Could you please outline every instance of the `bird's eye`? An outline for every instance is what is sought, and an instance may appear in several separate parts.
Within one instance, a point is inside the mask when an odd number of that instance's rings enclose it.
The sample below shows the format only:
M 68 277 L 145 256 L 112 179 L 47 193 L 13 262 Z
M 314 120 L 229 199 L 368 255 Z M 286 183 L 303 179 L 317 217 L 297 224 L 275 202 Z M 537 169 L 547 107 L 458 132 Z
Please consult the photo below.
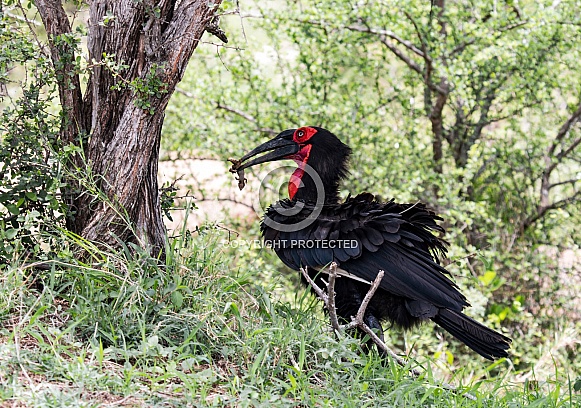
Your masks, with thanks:
M 301 130 L 297 132 L 297 136 L 300 138 L 302 138 L 304 135 L 304 131 Z

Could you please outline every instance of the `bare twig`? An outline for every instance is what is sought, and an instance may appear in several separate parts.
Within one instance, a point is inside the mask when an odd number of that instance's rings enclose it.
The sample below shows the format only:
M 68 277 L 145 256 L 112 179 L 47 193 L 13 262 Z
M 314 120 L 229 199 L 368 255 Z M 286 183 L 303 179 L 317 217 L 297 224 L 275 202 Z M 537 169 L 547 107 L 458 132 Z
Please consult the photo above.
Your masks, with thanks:
M 339 268 L 336 268 L 334 273 L 335 273 L 337 277 L 346 277 L 350 279 L 364 283 L 370 285 L 372 284 L 372 282 L 359 277 L 346 271 Z M 330 271 L 328 271 L 323 268 L 315 271 L 326 274 L 330 274 Z
M 562 150 L 556 157 L 557 157 L 557 161 L 559 162 L 565 157 L 566 157 L 575 149 L 581 144 L 581 137 L 577 137 L 570 145 L 568 148 Z
M 373 296 L 378 289 L 384 275 L 384 271 L 380 270 L 371 285 L 359 308 L 356 316 L 352 316 L 352 321 L 345 325 L 340 325 L 337 318 L 334 299 L 335 295 L 334 287 L 337 276 L 337 264 L 333 261 L 328 268 L 329 281 L 327 284 L 327 294 L 315 283 L 308 273 L 307 268 L 300 268 L 301 273 L 313 289 L 319 298 L 323 300 L 326 308 L 328 309 L 332 327 L 336 333 L 355 328 L 358 328 L 367 334 L 377 347 L 386 352 L 398 364 L 403 367 L 407 367 L 407 363 L 387 346 L 368 325 L 364 323 L 365 312 Z M 413 368 L 408 368 L 409 373 L 414 377 L 419 377 L 422 373 L 418 370 Z M 457 391 L 456 387 L 447 383 L 439 384 L 444 388 L 453 391 Z M 474 396 L 468 393 L 463 394 L 466 399 L 477 400 Z
M 555 138 L 548 151 L 548 156 L 552 156 L 558 146 L 574 124 L 581 118 L 581 102 L 577 109 L 567 120 L 561 127 L 558 132 Z M 562 158 L 565 154 L 562 152 L 557 155 L 558 158 Z M 574 143 L 575 146 L 579 144 L 581 140 L 577 139 Z M 551 169 L 557 165 L 555 164 Z M 567 149 L 569 152 L 571 150 Z
M 431 57 L 427 51 L 426 43 L 421 32 L 418 25 L 413 17 L 406 11 L 404 11 L 405 16 L 408 18 L 414 27 L 422 48 L 422 54 L 424 55 L 420 55 L 427 61 L 431 61 Z
M 363 322 L 365 312 L 373 296 L 379 287 L 383 278 L 385 272 L 383 270 L 379 270 L 377 275 L 370 288 L 368 292 L 364 298 L 356 316 L 355 320 L 359 322 Z
M 321 288 L 312 280 L 307 271 L 307 268 L 300 268 L 300 270 L 303 276 L 307 281 L 313 289 L 317 295 L 325 304 L 326 306 L 328 303 L 328 298 L 327 296 Z
M 217 109 L 220 109 L 236 115 L 252 123 L 258 124 L 258 119 L 248 113 L 236 108 L 226 105 L 222 104 L 219 100 L 215 102 Z M 175 91 L 186 96 L 186 97 L 194 99 L 197 97 L 190 92 L 180 88 L 176 87 Z M 258 131 L 275 135 L 279 132 L 271 128 L 265 127 L 260 127 L 256 130 Z
M 380 36 L 380 41 L 395 55 L 406 64 L 410 68 L 421 75 L 423 72 L 422 68 L 408 56 L 405 54 L 388 40 L 385 36 Z
M 555 186 L 568 183 L 569 181 L 561 183 L 551 183 L 551 176 L 553 172 L 561 162 L 578 148 L 581 143 L 581 137 L 575 138 L 567 148 L 561 147 L 561 151 L 555 155 L 557 147 L 563 145 L 563 141 L 566 135 L 570 132 L 572 127 L 581 120 L 581 102 L 576 109 L 559 129 L 544 157 L 545 167 L 541 178 L 540 195 L 540 200 L 535 213 L 524 219 L 520 226 L 521 231 L 526 230 L 537 221 L 545 216 L 548 211 L 565 207 L 570 204 L 581 198 L 581 191 L 576 191 L 573 195 L 555 202 L 551 203 L 550 194 L 550 190 Z
M 361 32 L 365 33 L 374 34 L 380 36 L 384 36 L 389 38 L 404 46 L 409 50 L 413 52 L 417 55 L 423 58 L 425 53 L 421 50 L 410 41 L 402 38 L 390 30 L 386 30 L 371 28 L 367 26 L 353 25 L 343 27 L 351 31 Z
M 230 46 L 209 41 L 200 41 L 202 40 L 198 41 L 203 44 L 205 44 L 215 46 L 219 48 L 230 49 L 238 51 L 244 51 L 247 49 L 236 46 Z
M 478 278 L 478 274 L 475 272 L 474 268 L 471 263 L 469 258 L 466 263 L 470 272 L 471 272 L 472 276 L 477 279 Z M 482 281 L 481 284 L 483 284 Z
M 552 144 L 547 153 L 547 156 L 553 156 L 557 147 L 571 128 L 581 117 L 581 102 L 576 110 L 563 124 L 559 129 Z M 555 164 L 551 169 L 551 170 L 557 165 Z
M 372 34 L 382 37 L 386 37 L 394 40 L 419 56 L 423 58 L 424 56 L 422 51 L 410 41 L 402 38 L 392 31 L 390 30 L 381 29 L 369 27 L 368 25 L 353 24 L 351 25 L 336 27 L 338 28 L 345 29 L 356 32 Z M 303 24 L 313 25 L 323 27 L 330 27 L 333 25 L 329 22 L 312 20 L 298 19 L 293 19 L 293 20 Z
M 336 312 L 335 299 L 335 291 L 330 291 L 329 287 L 334 289 L 337 276 L 337 264 L 334 262 L 332 262 L 329 267 L 329 280 L 327 288 L 328 304 L 328 310 L 332 326 L 335 331 L 341 331 Z
M 567 180 L 553 183 L 549 186 L 549 189 L 551 189 L 558 186 L 569 184 L 575 185 L 576 183 L 581 182 L 581 179 L 569 179 L 571 180 Z
M 37 45 L 42 52 L 48 57 L 50 57 L 50 53 L 47 48 L 39 39 L 36 31 L 33 26 L 42 26 L 42 23 L 40 23 L 34 19 L 29 19 L 25 10 L 21 3 L 22 2 L 16 2 L 16 6 L 20 11 L 22 13 L 22 17 L 18 17 L 21 21 L 25 21 L 29 28 L 29 32 L 34 38 Z M 15 14 L 12 18 L 18 18 Z
M 224 31 L 219 25 L 219 20 L 220 16 L 219 15 L 215 15 L 210 22 L 206 27 L 205 30 L 209 33 L 220 39 L 223 43 L 228 43 L 228 39 L 225 32 Z
M 33 25 L 39 27 L 43 24 L 33 19 L 28 19 L 25 14 L 22 16 L 12 13 L 8 10 L 4 11 L 4 12 L 6 16 L 11 18 L 22 22 L 26 22 L 29 26 Z M 23 7 L 18 3 L 17 2 L 17 7 L 23 11 Z
M 379 286 L 384 275 L 384 271 L 380 270 L 363 300 L 359 308 L 356 316 L 352 316 L 351 322 L 345 325 L 340 325 L 337 318 L 334 300 L 335 294 L 334 287 L 337 276 L 336 270 L 338 265 L 334 261 L 329 268 L 329 281 L 326 294 L 311 278 L 308 274 L 306 268 L 301 268 L 301 272 L 316 293 L 323 301 L 329 313 L 333 329 L 337 332 L 358 328 L 368 334 L 373 342 L 383 351 L 390 355 L 398 364 L 405 367 L 407 363 L 401 358 L 386 345 L 364 321 L 365 312 L 372 298 Z M 419 376 L 420 372 L 412 368 L 410 371 L 415 377 Z
M 468 40 L 461 43 L 457 46 L 449 53 L 449 57 L 451 57 L 458 53 L 462 52 L 467 47 L 477 42 L 480 38 L 472 38 Z M 495 29 L 494 28 L 494 32 L 506 32 L 525 25 L 530 22 L 527 20 L 525 20 Z
M 231 234 L 235 234 L 237 238 L 238 237 L 240 236 L 240 233 L 235 230 L 229 228 L 223 225 L 219 224 L 215 224 L 216 227 L 224 230 L 228 232 L 228 240 L 230 241 Z
M 238 109 L 225 105 L 217 101 L 216 106 L 218 108 L 237 115 L 243 118 L 248 121 L 256 123 L 257 119 L 251 115 Z
M 390 41 L 393 40 L 402 45 L 417 55 L 423 58 L 426 57 L 425 52 L 421 50 L 411 42 L 400 37 L 390 30 L 385 30 L 372 28 L 367 25 L 350 25 L 338 27 L 346 30 L 370 34 L 377 36 L 382 43 L 395 55 L 413 70 L 421 75 L 423 71 L 418 64 Z M 296 21 L 307 24 L 325 27 L 331 26 L 331 23 L 326 22 L 307 20 L 299 20 Z
M 351 322 L 341 328 L 344 330 L 348 330 L 354 328 L 358 328 L 370 336 L 370 339 L 376 344 L 378 348 L 385 352 L 402 367 L 406 367 L 406 362 L 388 347 L 377 335 L 364 321 L 365 313 L 370 301 L 377 290 L 378 289 L 384 275 L 384 270 L 379 270 L 377 275 L 370 288 L 363 300 L 356 315 L 351 317 Z M 409 371 L 414 377 L 418 377 L 421 373 L 415 369 L 409 369 Z M 330 297 L 329 292 L 331 288 L 328 288 L 328 293 Z
M 253 206 L 247 203 L 237 200 L 234 198 L 227 198 L 229 197 L 223 198 L 224 197 L 208 198 L 204 197 L 199 199 L 198 200 L 197 198 L 196 203 L 203 202 L 228 202 L 232 203 L 246 207 L 250 209 L 254 212 L 255 211 Z

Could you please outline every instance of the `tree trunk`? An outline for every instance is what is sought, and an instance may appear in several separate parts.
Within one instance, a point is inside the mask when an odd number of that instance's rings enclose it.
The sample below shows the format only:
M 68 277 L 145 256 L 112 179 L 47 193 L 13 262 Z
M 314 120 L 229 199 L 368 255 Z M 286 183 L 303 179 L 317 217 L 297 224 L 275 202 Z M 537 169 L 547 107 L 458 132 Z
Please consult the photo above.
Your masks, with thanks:
M 165 247 L 165 229 L 162 219 L 157 179 L 160 140 L 165 108 L 207 26 L 215 15 L 221 0 L 167 0 L 157 1 L 111 0 L 90 2 L 87 46 L 92 67 L 84 96 L 81 100 L 78 71 L 74 64 L 75 48 L 68 43 L 60 40 L 70 34 L 71 28 L 61 2 L 54 0 L 37 0 L 37 5 L 50 40 L 52 58 L 57 74 L 61 103 L 65 113 L 61 133 L 62 142 L 75 144 L 82 147 L 85 156 L 72 158 L 71 168 L 80 169 L 94 185 L 68 185 L 72 216 L 66 225 L 69 229 L 89 240 L 108 246 L 117 247 L 120 242 L 135 242 L 155 256 L 162 255 Z

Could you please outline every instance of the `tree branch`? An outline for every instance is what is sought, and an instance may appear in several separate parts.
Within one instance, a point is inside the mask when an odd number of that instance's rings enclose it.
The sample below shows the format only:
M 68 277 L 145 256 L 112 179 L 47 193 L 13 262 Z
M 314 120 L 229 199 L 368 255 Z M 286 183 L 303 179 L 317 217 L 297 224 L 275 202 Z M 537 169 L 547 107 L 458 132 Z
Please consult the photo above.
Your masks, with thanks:
M 407 363 L 391 350 L 373 331 L 364 321 L 364 316 L 369 303 L 379 286 L 384 275 L 384 271 L 380 270 L 363 300 L 358 310 L 357 315 L 352 317 L 352 321 L 345 325 L 340 325 L 338 321 L 334 304 L 334 299 L 335 295 L 334 286 L 337 275 L 336 269 L 338 265 L 332 261 L 328 273 L 330 277 L 326 294 L 314 281 L 309 275 L 306 268 L 299 268 L 302 274 L 317 295 L 324 303 L 329 312 L 332 326 L 334 330 L 338 333 L 344 330 L 349 330 L 355 328 L 359 328 L 370 336 L 371 340 L 382 350 L 388 354 L 400 365 L 405 367 Z M 412 369 L 410 371 L 416 378 L 420 374 L 418 370 Z M 330 310 L 333 306 L 333 311 Z
M 410 41 L 402 38 L 397 35 L 393 32 L 389 30 L 384 30 L 380 29 L 372 28 L 366 25 L 365 26 L 357 25 L 351 25 L 347 26 L 342 27 L 344 28 L 353 31 L 372 34 L 387 37 L 393 40 L 402 45 L 420 57 L 424 58 L 424 54 L 422 50 L 421 50 Z
M 581 181 L 580 179 L 571 179 L 563 181 L 562 181 L 550 184 L 549 189 L 563 185 L 569 184 L 573 184 L 573 185 Z
M 553 156 L 557 146 L 558 146 L 574 124 L 581 118 L 581 102 L 577 108 L 577 109 L 567 120 L 561 127 L 558 132 L 556 136 L 547 153 L 548 156 Z M 579 144 L 580 140 L 578 139 L 575 143 L 574 147 Z M 564 153 L 556 156 L 560 158 L 564 157 Z M 572 149 L 568 150 L 567 155 Z
M 409 41 L 403 39 L 391 31 L 372 28 L 368 26 L 358 25 L 351 25 L 347 26 L 341 26 L 337 28 L 346 29 L 352 31 L 376 35 L 379 39 L 388 49 L 413 70 L 421 74 L 422 70 L 420 66 L 388 40 L 388 38 L 394 40 L 407 48 L 419 56 L 424 57 L 423 52 L 421 51 Z M 331 23 L 318 21 L 297 19 L 295 21 L 305 24 L 308 24 L 323 27 L 332 27 Z
M 548 205 L 544 206 L 538 208 L 537 213 L 527 218 L 522 222 L 521 226 L 521 230 L 524 231 L 531 227 L 535 223 L 546 215 L 546 213 L 552 210 L 563 208 L 573 203 L 579 199 L 581 199 L 581 189 L 571 196 L 567 198 L 560 200 Z
M 442 165 L 443 155 L 443 151 L 442 143 L 444 136 L 443 119 L 442 114 L 448 98 L 448 86 L 444 78 L 442 78 L 440 84 L 440 88 L 442 88 L 446 91 L 442 93 L 438 93 L 436 101 L 431 110 L 428 117 L 432 125 L 432 131 L 434 135 L 433 146 L 433 157 L 435 169 L 440 175 L 443 170 Z
M 166 73 L 172 80 L 174 87 L 182 78 L 186 67 L 192 54 L 196 48 L 203 34 L 216 15 L 216 11 L 220 4 L 221 0 L 210 2 L 202 0 L 183 0 L 178 3 L 174 12 L 172 21 L 170 21 L 161 39 L 161 43 L 167 51 L 167 66 Z
M 331 323 L 335 333 L 339 333 L 343 330 L 358 328 L 368 335 L 378 348 L 386 352 L 398 364 L 403 367 L 407 367 L 407 363 L 390 349 L 364 321 L 365 313 L 370 301 L 377 290 L 383 278 L 384 274 L 384 270 L 379 270 L 377 275 L 373 282 L 368 283 L 371 285 L 358 310 L 356 316 L 352 316 L 352 321 L 345 325 L 340 325 L 337 318 L 334 301 L 335 294 L 334 287 L 337 276 L 337 264 L 333 261 L 329 267 L 329 281 L 327 284 L 327 294 L 312 280 L 308 273 L 306 268 L 300 268 L 301 273 L 316 293 L 324 302 L 329 312 Z M 457 387 L 446 383 L 441 383 L 441 387 L 457 392 Z M 408 368 L 409 373 L 416 378 L 421 374 L 419 370 L 412 368 Z M 469 393 L 463 393 L 462 396 L 471 400 L 476 400 L 476 397 Z
M 488 166 L 489 165 L 495 161 L 496 161 L 498 157 L 498 153 L 495 153 L 485 161 L 479 168 L 472 178 L 472 183 L 471 181 L 470 185 L 474 185 L 476 181 L 484 172 Z
M 540 201 L 536 213 L 526 218 L 521 224 L 521 231 L 526 230 L 545 215 L 548 211 L 565 207 L 570 204 L 574 203 L 577 199 L 581 198 L 581 191 L 577 191 L 571 196 L 555 202 L 550 203 L 550 190 L 556 186 L 571 182 L 567 181 L 560 183 L 550 183 L 552 173 L 561 161 L 574 151 L 581 143 L 581 137 L 577 137 L 567 148 L 563 148 L 556 156 L 555 153 L 557 146 L 562 145 L 564 137 L 570 132 L 573 125 L 581 119 L 581 101 L 577 108 L 559 129 L 544 158 L 545 164 L 545 168 L 541 177 L 540 196 Z
M 432 60 L 427 51 L 427 48 L 426 43 L 420 30 L 418 25 L 413 17 L 406 11 L 404 11 L 405 16 L 408 18 L 414 27 L 416 34 L 417 35 L 421 45 L 422 49 L 422 50 L 421 54 L 417 54 L 419 55 L 427 61 L 432 61 Z
M 397 47 L 389 40 L 393 40 L 398 44 L 402 45 L 410 51 L 424 59 L 430 57 L 426 55 L 425 50 L 420 49 L 410 41 L 402 38 L 392 31 L 374 28 L 364 25 L 359 25 L 356 24 L 352 25 L 340 26 L 336 28 L 344 29 L 357 32 L 371 34 L 377 36 L 381 43 L 385 45 L 390 51 L 410 68 L 422 76 L 424 72 L 421 66 Z M 299 19 L 293 19 L 300 23 L 313 25 L 323 27 L 335 27 L 327 22 Z M 446 90 L 435 84 L 431 83 L 429 85 L 431 89 L 439 93 L 446 93 Z M 258 17 L 256 16 L 247 16 L 250 17 Z
M 353 24 L 351 25 L 337 27 L 339 28 L 346 29 L 350 31 L 372 34 L 382 37 L 387 37 L 402 45 L 419 56 L 423 58 L 424 56 L 422 51 L 410 41 L 402 38 L 392 31 L 383 29 L 373 28 L 366 24 L 364 25 Z M 328 22 L 311 20 L 297 19 L 292 19 L 300 23 L 323 27 L 333 27 L 333 25 Z
M 310 276 L 308 273 L 307 268 L 300 268 L 300 270 L 303 276 L 307 281 L 317 295 L 325 304 L 326 307 L 328 303 L 328 297 L 324 292 L 314 281 Z
M 226 198 L 221 197 L 211 198 L 201 197 L 203 198 L 195 199 L 196 203 L 201 202 L 229 202 L 234 204 L 243 206 L 255 213 L 255 209 L 254 208 L 251 204 L 245 203 L 234 198 L 230 198 L 226 197 Z
M 327 285 L 327 294 L 328 298 L 327 303 L 330 319 L 332 326 L 335 331 L 340 331 L 340 326 L 338 320 L 335 303 L 335 297 L 336 295 L 334 289 L 337 276 L 337 264 L 334 262 L 332 262 L 329 267 L 329 281 Z
M 229 105 L 225 105 L 218 101 L 215 102 L 217 109 L 221 109 L 234 114 L 252 123 L 258 124 L 259 121 L 255 117 L 248 113 L 230 106 Z M 265 127 L 259 127 L 257 130 L 261 132 L 270 133 L 268 134 L 276 135 L 278 132 L 271 128 Z M 184 90 L 176 86 L 176 92 L 184 95 L 190 98 L 196 98 L 192 93 Z
M 578 138 L 574 140 L 568 148 L 561 150 L 561 152 L 556 156 L 559 163 L 565 157 L 566 157 L 575 149 L 581 144 L 581 137 L 578 137 Z
M 380 36 L 379 38 L 382 43 L 395 55 L 402 61 L 410 68 L 419 74 L 423 74 L 422 68 L 415 62 L 395 46 L 389 42 L 386 36 Z
M 445 137 L 445 132 L 443 124 L 443 110 L 448 100 L 450 89 L 446 76 L 441 76 L 437 86 L 432 79 L 433 65 L 432 58 L 428 56 L 427 46 L 417 23 L 409 13 L 406 13 L 407 18 L 411 21 L 422 44 L 424 51 L 425 68 L 424 77 L 425 88 L 424 93 L 424 103 L 426 108 L 427 114 L 432 126 L 433 138 L 432 144 L 434 168 L 437 173 L 442 174 L 443 170 L 443 140 Z M 440 25 L 440 34 L 445 40 L 446 36 L 446 23 L 444 17 L 445 0 L 436 0 L 431 3 L 439 8 L 438 15 L 438 21 Z M 437 91 L 436 102 L 432 104 L 432 100 L 431 91 Z M 435 196 L 439 196 L 439 189 L 435 184 L 433 188 Z M 446 65 L 446 61 L 442 60 L 442 64 Z M 431 23 L 431 12 L 430 14 L 430 25 Z
M 448 55 L 448 57 L 451 57 L 458 53 L 462 52 L 467 47 L 477 42 L 481 38 L 473 38 L 463 42 L 453 49 Z M 507 25 L 493 30 L 491 34 L 498 32 L 504 32 L 509 31 L 527 24 L 530 21 L 526 20 L 527 21 L 523 21 Z
M 468 161 L 468 152 L 472 146 L 481 136 L 483 129 L 493 121 L 489 120 L 488 116 L 493 103 L 497 96 L 497 91 L 502 85 L 504 81 L 499 81 L 498 83 L 486 90 L 486 94 L 483 99 L 482 103 L 475 103 L 473 108 L 471 109 L 471 113 L 475 112 L 477 106 L 479 106 L 480 116 L 476 123 L 460 123 L 456 122 L 453 133 L 457 135 L 459 134 L 457 127 L 459 125 L 463 127 L 468 126 L 472 128 L 472 130 L 469 134 L 467 127 L 461 136 L 457 136 L 451 141 L 454 149 L 454 158 L 457 166 L 461 168 L 465 167 Z
M 71 34 L 71 27 L 61 1 L 57 0 L 38 0 L 35 4 L 40 14 L 49 39 L 51 56 L 57 77 L 60 101 L 64 113 L 61 126 L 61 139 L 66 143 L 78 145 L 80 131 L 88 135 L 90 124 L 83 114 L 84 103 L 82 97 L 79 77 L 75 63 L 75 46 L 59 37 Z

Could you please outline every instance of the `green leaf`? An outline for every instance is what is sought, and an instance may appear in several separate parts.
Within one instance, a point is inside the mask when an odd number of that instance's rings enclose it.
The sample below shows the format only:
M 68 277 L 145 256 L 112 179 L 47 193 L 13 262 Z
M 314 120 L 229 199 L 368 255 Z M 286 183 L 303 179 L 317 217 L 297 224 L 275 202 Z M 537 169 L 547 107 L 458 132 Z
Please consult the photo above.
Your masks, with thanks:
M 485 285 L 489 285 L 492 283 L 496 276 L 496 272 L 489 270 L 490 271 L 486 271 L 484 275 L 480 276 L 478 279 Z
M 454 360 L 454 356 L 453 355 L 450 351 L 446 351 L 446 360 L 449 365 L 452 365 Z
M 179 309 L 182 306 L 183 302 L 183 296 L 179 290 L 177 290 L 171 293 L 171 302 L 175 307 Z
M 26 192 L 25 195 L 29 200 L 33 201 L 37 201 L 37 195 L 33 192 Z
M 506 319 L 510 311 L 511 310 L 507 307 L 505 307 L 499 314 L 498 312 L 498 316 L 501 322 Z
M 47 308 L 47 306 L 40 306 L 31 317 L 30 320 L 29 324 L 31 325 L 35 323 L 35 322 L 43 313 Z
M 20 211 L 18 207 L 12 204 L 6 204 L 6 207 L 11 214 L 15 215 L 19 215 L 20 213 Z
M 158 345 L 159 343 L 159 338 L 157 335 L 153 335 L 147 339 L 147 345 L 151 347 L 154 347 Z
M 5 231 L 5 233 L 6 239 L 10 240 L 14 238 L 17 235 L 18 231 L 17 229 L 10 228 Z
M 576 392 L 580 392 L 581 390 L 581 377 L 578 377 L 575 382 L 573 386 L 573 387 Z

